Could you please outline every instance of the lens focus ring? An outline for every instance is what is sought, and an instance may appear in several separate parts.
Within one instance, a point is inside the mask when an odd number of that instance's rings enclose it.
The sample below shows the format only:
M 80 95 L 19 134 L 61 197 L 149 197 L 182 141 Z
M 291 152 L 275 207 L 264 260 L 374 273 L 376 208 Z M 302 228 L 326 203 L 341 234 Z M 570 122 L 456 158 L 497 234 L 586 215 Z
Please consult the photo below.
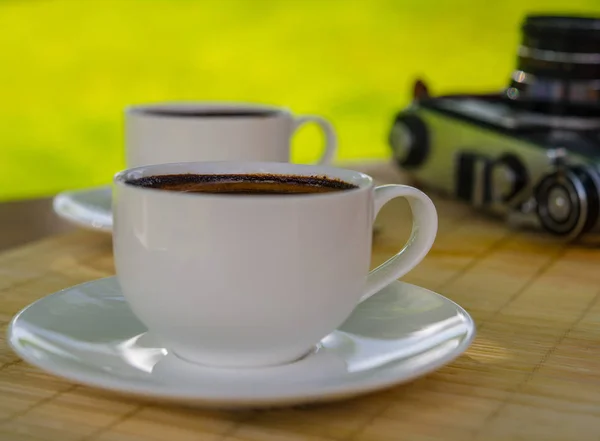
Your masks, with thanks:
M 542 179 L 535 190 L 535 197 L 537 204 L 537 213 L 540 223 L 544 229 L 556 235 L 574 238 L 590 230 L 598 221 L 600 210 L 600 191 L 594 171 L 582 166 L 577 166 L 551 173 Z

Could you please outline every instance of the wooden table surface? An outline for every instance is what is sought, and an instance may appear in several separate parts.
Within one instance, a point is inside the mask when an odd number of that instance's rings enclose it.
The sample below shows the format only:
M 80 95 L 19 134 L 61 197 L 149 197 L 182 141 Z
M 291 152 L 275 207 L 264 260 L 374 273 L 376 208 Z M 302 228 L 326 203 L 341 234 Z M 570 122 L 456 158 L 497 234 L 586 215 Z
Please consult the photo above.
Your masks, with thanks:
M 13 315 L 34 300 L 68 286 L 113 274 L 110 236 L 81 231 L 55 236 L 0 254 L 0 322 L 3 331 L 0 341 L 0 440 L 21 441 L 48 440 L 64 441 L 77 440 L 119 441 L 166 440 L 169 436 L 175 441 L 209 440 L 248 441 L 329 441 L 338 440 L 371 441 L 564 440 L 600 440 L 600 249 L 565 244 L 543 234 L 510 230 L 500 221 L 476 214 L 467 207 L 432 195 L 439 211 L 440 225 L 437 241 L 424 262 L 403 279 L 430 288 L 461 304 L 473 315 L 478 327 L 478 336 L 466 354 L 431 375 L 403 386 L 333 404 L 266 411 L 212 411 L 148 404 L 64 381 L 23 363 L 7 346 L 4 337 L 7 324 Z M 374 240 L 373 265 L 381 263 L 405 241 L 409 232 L 408 211 L 405 201 L 395 201 L 384 208 L 378 220 L 382 230 Z M 384 182 L 401 182 L 403 178 L 384 166 L 366 166 L 362 168 Z
M 74 230 L 76 227 L 62 219 L 54 213 L 52 206 L 53 197 L 43 197 L 41 198 L 20 200 L 4 202 L 0 203 L 0 252 L 6 249 L 22 245 L 28 242 L 41 239 L 47 236 Z

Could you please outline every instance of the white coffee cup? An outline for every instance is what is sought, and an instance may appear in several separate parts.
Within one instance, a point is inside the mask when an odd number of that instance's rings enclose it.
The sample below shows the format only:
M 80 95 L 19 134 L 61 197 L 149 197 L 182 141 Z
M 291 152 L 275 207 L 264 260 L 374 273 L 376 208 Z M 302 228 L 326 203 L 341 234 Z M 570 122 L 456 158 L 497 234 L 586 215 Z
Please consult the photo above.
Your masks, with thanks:
M 433 202 L 421 191 L 405 185 L 386 185 L 375 188 L 371 177 L 355 171 L 331 167 L 278 163 L 240 162 L 199 162 L 153 165 L 126 170 L 116 174 L 114 193 L 114 253 L 117 276 L 125 298 L 138 318 L 176 355 L 193 363 L 223 367 L 258 367 L 292 362 L 308 352 L 324 337 L 345 321 L 358 303 L 374 294 L 408 272 L 424 258 L 433 244 L 437 230 L 437 215 Z M 354 184 L 356 188 L 341 191 L 295 195 L 260 195 L 187 193 L 137 186 L 127 182 L 142 177 L 187 173 L 198 174 L 267 174 L 324 176 Z M 369 273 L 373 222 L 383 204 L 397 197 L 406 197 L 412 210 L 413 230 L 406 246 L 382 265 Z
M 319 116 L 295 116 L 286 108 L 261 104 L 218 102 L 184 102 L 180 103 L 162 103 L 132 106 L 126 109 L 125 134 L 125 151 L 127 168 L 159 163 L 206 161 L 254 161 L 289 162 L 291 141 L 297 129 L 307 123 L 316 123 L 323 130 L 325 141 L 324 151 L 318 162 L 322 164 L 330 163 L 336 153 L 337 141 L 335 130 L 327 120 Z

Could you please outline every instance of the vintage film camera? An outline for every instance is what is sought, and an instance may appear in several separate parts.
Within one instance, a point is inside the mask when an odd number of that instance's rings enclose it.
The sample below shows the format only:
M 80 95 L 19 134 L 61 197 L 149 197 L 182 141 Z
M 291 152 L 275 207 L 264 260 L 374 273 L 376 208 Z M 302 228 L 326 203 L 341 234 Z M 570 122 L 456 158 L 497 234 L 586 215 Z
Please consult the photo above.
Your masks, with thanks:
M 524 19 L 517 66 L 508 87 L 498 93 L 484 94 L 459 94 L 431 97 L 426 85 L 419 80 L 415 85 L 412 105 L 396 114 L 389 135 L 389 142 L 396 163 L 425 187 L 445 192 L 478 208 L 503 217 L 512 225 L 537 227 L 572 241 L 586 233 L 600 230 L 600 18 L 572 16 L 530 15 Z

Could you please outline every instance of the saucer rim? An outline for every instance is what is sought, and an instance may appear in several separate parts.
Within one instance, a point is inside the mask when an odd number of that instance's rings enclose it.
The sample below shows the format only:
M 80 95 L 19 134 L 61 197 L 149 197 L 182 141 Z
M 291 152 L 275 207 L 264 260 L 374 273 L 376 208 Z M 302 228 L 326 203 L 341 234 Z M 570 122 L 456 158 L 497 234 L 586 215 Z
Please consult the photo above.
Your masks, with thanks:
M 306 392 L 298 391 L 285 394 L 235 398 L 218 396 L 200 395 L 196 392 L 177 391 L 169 393 L 168 388 L 154 388 L 146 383 L 133 385 L 125 379 L 106 373 L 88 373 L 84 370 L 73 368 L 65 370 L 63 366 L 48 359 L 44 363 L 29 355 L 31 351 L 23 350 L 13 340 L 13 328 L 23 314 L 38 303 L 51 296 L 58 296 L 74 289 L 103 281 L 109 283 L 117 280 L 117 276 L 109 276 L 77 284 L 60 290 L 36 300 L 20 310 L 11 320 L 6 332 L 6 339 L 9 346 L 22 360 L 46 373 L 78 385 L 144 400 L 158 400 L 175 403 L 186 403 L 194 406 L 231 409 L 242 408 L 266 408 L 276 406 L 296 405 L 304 403 L 317 403 L 337 401 L 361 395 L 372 393 L 398 385 L 405 384 L 430 374 L 453 361 L 466 352 L 473 342 L 477 334 L 476 324 L 471 316 L 462 306 L 442 295 L 426 288 L 398 280 L 391 283 L 405 285 L 415 289 L 427 291 L 454 306 L 466 320 L 467 330 L 457 346 L 424 367 L 402 377 L 362 380 L 356 385 L 346 383 L 328 388 Z
M 78 203 L 73 199 L 74 195 L 81 194 L 88 194 L 97 191 L 106 191 L 112 200 L 112 185 L 103 185 L 76 190 L 69 190 L 58 193 L 53 199 L 52 206 L 55 213 L 61 218 L 73 224 L 91 231 L 94 231 L 111 234 L 113 230 L 112 217 L 110 222 L 95 222 L 91 219 L 96 215 L 93 211 Z M 112 211 L 109 213 L 112 215 Z
M 109 194 L 112 201 L 112 184 L 100 185 L 76 189 L 70 189 L 64 190 L 55 195 L 52 203 L 55 214 L 64 220 L 78 227 L 92 231 L 109 234 L 113 234 L 113 224 L 112 220 L 106 223 L 94 223 L 92 220 L 93 215 L 91 211 L 74 201 L 73 195 L 80 194 L 86 194 L 91 192 L 104 190 Z M 355 169 L 355 165 L 358 163 L 362 166 L 372 164 L 386 164 L 389 162 L 378 159 L 366 160 L 363 159 L 358 161 L 350 159 L 339 163 L 338 165 L 332 164 L 330 165 L 355 170 L 362 173 L 359 169 Z M 366 174 L 372 177 L 374 186 L 384 185 L 386 182 L 380 180 L 367 172 Z M 376 232 L 380 229 L 374 224 L 374 231 Z M 72 214 L 75 211 L 82 214 L 80 215 Z

